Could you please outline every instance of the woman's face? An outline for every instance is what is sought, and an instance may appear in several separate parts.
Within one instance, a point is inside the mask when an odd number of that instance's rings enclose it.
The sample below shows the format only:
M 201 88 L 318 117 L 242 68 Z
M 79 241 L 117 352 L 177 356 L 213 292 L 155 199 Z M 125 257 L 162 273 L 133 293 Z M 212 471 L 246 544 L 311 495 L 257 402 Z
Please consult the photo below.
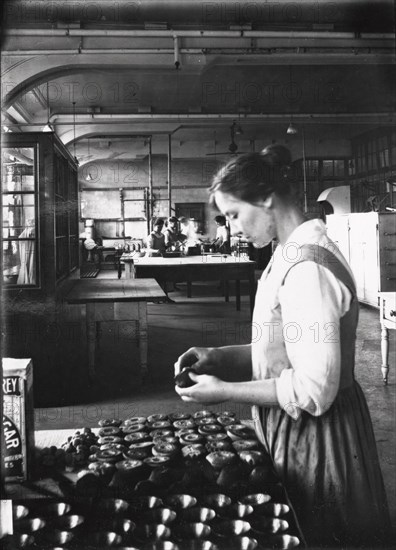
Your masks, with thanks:
M 267 204 L 267 201 L 262 201 L 252 204 L 241 200 L 229 194 L 217 191 L 214 196 L 216 204 L 220 210 L 229 220 L 231 229 L 231 235 L 243 237 L 257 248 L 261 248 L 269 244 L 276 235 L 276 230 L 273 211 Z

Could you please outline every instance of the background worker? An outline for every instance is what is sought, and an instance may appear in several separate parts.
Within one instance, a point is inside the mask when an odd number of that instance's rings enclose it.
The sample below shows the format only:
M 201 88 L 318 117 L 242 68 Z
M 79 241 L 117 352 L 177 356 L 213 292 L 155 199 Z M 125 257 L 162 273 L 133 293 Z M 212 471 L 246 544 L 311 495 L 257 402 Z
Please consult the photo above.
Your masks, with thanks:
M 166 250 L 165 241 L 165 236 L 162 232 L 164 222 L 161 218 L 157 218 L 153 224 L 153 229 L 147 237 L 146 241 L 147 247 L 146 256 L 162 256 Z

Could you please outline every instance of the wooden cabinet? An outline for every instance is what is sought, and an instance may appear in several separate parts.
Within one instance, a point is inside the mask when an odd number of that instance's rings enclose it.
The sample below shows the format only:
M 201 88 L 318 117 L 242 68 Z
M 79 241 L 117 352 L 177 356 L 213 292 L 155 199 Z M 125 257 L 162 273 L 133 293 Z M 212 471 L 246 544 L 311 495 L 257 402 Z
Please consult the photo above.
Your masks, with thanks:
M 325 218 L 329 235 L 339 247 L 351 266 L 356 282 L 359 301 L 378 307 L 378 292 L 392 293 L 396 291 L 396 213 L 384 213 L 370 212 L 368 213 L 355 213 L 343 215 L 330 215 Z
M 61 287 L 68 282 L 69 276 L 77 276 L 79 259 L 78 222 L 78 186 L 76 162 L 54 133 L 8 133 L 2 135 L 2 245 L 3 249 L 2 276 L 3 289 L 2 304 L 5 334 L 4 343 L 6 355 L 15 358 L 32 357 L 34 369 L 34 385 L 40 399 L 35 404 L 45 404 L 62 392 L 62 386 L 60 374 L 65 362 L 72 357 L 65 346 L 67 335 L 62 309 Z M 70 342 L 70 348 L 76 347 L 76 342 Z
M 3 257 L 3 284 L 9 296 L 28 296 L 36 299 L 54 292 L 58 283 L 78 267 L 78 210 L 77 167 L 74 160 L 54 133 L 32 133 L 10 134 L 2 134 L 2 163 Z
M 388 329 L 396 329 L 396 213 L 384 213 L 370 212 L 341 215 L 329 215 L 326 219 L 329 237 L 337 244 L 349 263 L 356 281 L 358 299 L 362 302 L 379 308 L 379 319 L 381 327 L 381 349 L 382 363 L 381 367 L 384 384 L 387 384 L 389 367 L 388 363 L 389 345 Z

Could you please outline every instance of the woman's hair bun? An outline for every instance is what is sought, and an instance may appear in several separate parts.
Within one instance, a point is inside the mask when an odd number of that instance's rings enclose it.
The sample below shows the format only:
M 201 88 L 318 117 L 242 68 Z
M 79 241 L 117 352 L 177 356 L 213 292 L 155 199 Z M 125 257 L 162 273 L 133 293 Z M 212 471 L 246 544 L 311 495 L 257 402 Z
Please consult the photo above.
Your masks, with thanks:
M 277 144 L 271 144 L 264 148 L 261 154 L 265 156 L 265 160 L 270 166 L 287 167 L 291 165 L 292 160 L 290 151 L 285 147 L 281 145 Z

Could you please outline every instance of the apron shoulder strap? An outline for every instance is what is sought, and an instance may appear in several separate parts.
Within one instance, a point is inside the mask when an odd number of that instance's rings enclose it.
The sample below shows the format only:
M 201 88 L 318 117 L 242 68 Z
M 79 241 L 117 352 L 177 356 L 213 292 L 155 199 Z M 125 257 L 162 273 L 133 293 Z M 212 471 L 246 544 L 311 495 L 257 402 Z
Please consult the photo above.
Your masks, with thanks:
M 303 261 L 312 261 L 330 270 L 334 276 L 347 286 L 354 298 L 356 297 L 356 287 L 351 275 L 347 269 L 335 255 L 333 252 L 322 246 L 314 244 L 305 244 L 300 247 L 301 256 L 287 271 L 284 278 L 285 278 L 292 267 Z

